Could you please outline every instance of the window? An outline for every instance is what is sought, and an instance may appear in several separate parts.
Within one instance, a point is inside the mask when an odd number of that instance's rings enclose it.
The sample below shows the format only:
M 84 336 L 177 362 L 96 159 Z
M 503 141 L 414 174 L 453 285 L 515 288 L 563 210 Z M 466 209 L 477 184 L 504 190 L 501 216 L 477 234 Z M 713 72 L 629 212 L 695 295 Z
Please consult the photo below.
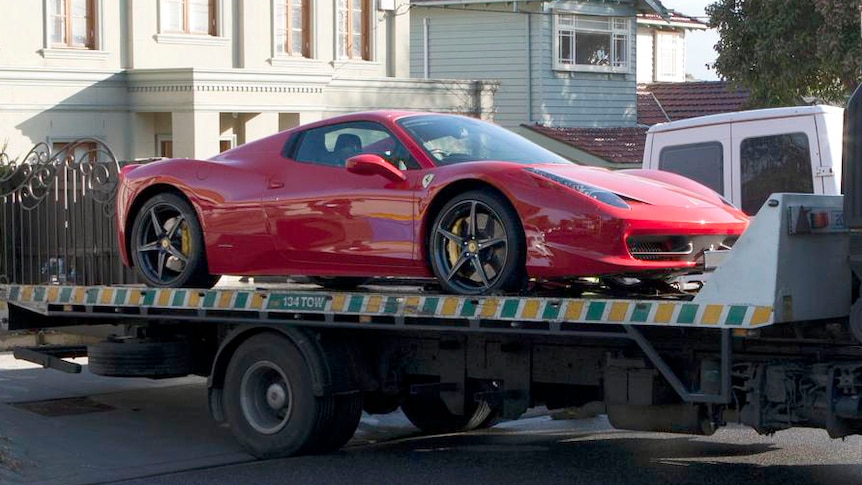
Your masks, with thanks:
M 694 180 L 714 190 L 720 194 L 724 194 L 724 177 L 723 146 L 719 141 L 666 147 L 661 150 L 659 157 L 659 169 L 679 174 Z
M 555 18 L 556 36 L 556 58 L 555 67 L 560 70 L 574 70 L 608 72 L 628 72 L 630 68 L 629 60 L 631 31 L 629 18 L 589 16 L 566 14 L 557 14 Z
M 370 22 L 371 0 L 338 0 L 338 57 L 342 59 L 355 59 L 370 60 Z
M 216 10 L 215 0 L 162 0 L 160 16 L 162 33 L 182 33 L 217 36 Z
M 96 28 L 95 23 L 95 0 L 50 0 L 49 4 L 50 12 L 50 46 L 55 47 L 90 49 L 95 49 Z
M 348 158 L 361 153 L 373 153 L 379 155 L 385 160 L 402 170 L 419 168 L 419 164 L 412 157 L 406 147 L 384 128 L 376 123 L 368 122 L 356 122 L 308 130 L 301 134 L 294 151 L 293 157 L 296 161 L 344 167 Z
M 276 53 L 306 57 L 310 57 L 311 30 L 310 15 L 311 5 L 309 0 L 275 0 L 274 5 L 275 33 Z
M 682 48 L 684 40 L 682 36 L 679 32 L 657 32 L 656 37 L 655 59 L 656 77 L 658 81 L 684 81 L 684 78 L 681 67 L 681 60 Z
M 807 135 L 803 133 L 792 133 L 744 139 L 740 145 L 741 195 L 741 209 L 748 214 L 756 214 L 771 193 L 778 192 L 813 193 L 813 182 L 809 143 Z

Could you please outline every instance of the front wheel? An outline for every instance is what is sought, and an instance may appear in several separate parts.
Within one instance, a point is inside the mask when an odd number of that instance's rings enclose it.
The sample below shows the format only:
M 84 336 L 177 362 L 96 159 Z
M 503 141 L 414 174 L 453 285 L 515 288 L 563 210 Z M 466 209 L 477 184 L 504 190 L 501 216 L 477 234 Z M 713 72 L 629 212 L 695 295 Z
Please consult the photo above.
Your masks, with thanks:
M 443 206 L 430 229 L 429 248 L 429 257 L 432 270 L 446 292 L 471 295 L 486 294 L 497 291 L 507 292 L 519 289 L 523 283 L 525 274 L 523 232 L 519 218 L 506 199 L 493 191 L 480 189 L 466 192 L 455 197 Z
M 131 230 L 131 258 L 137 274 L 150 287 L 185 287 L 210 288 L 218 281 L 218 277 L 208 274 L 202 230 L 194 209 L 184 198 L 172 193 L 162 193 L 151 198 L 144 203 L 133 222 Z

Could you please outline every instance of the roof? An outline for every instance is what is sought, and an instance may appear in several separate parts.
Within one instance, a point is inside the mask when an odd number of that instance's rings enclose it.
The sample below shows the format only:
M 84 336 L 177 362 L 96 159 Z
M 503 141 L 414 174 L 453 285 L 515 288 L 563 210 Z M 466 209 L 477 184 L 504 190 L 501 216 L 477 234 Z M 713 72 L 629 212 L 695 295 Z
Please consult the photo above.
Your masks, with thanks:
M 639 86 L 639 91 L 652 93 L 663 111 L 670 121 L 714 114 L 733 112 L 743 110 L 749 99 L 750 94 L 748 90 L 733 87 L 731 83 L 726 81 L 700 81 L 702 82 L 660 83 L 652 83 Z M 643 124 L 655 124 L 644 121 Z M 652 110 L 647 113 L 652 114 Z
M 642 161 L 647 127 L 589 128 L 554 128 L 537 125 L 526 125 L 522 126 L 596 156 L 614 163 L 625 164 L 640 164 Z
M 743 109 L 749 98 L 749 94 L 746 90 L 735 88 L 727 81 L 707 81 L 705 82 L 657 83 L 639 85 L 637 95 L 638 127 L 594 128 L 554 128 L 530 125 L 522 125 L 541 134 L 613 163 L 624 164 L 641 164 L 647 128 L 660 123 L 710 115 L 729 116 L 740 116 L 737 112 Z M 693 125 L 700 122 L 692 120 Z
M 696 30 L 703 30 L 707 29 L 707 24 L 694 17 L 685 15 L 673 10 L 667 10 L 667 17 L 663 17 L 659 14 L 654 12 L 639 13 L 637 16 L 637 23 L 640 25 L 650 25 L 660 27 L 672 27 Z
M 638 90 L 637 95 L 637 119 L 639 124 L 644 125 L 652 125 L 667 122 L 671 120 L 653 93 L 646 91 Z

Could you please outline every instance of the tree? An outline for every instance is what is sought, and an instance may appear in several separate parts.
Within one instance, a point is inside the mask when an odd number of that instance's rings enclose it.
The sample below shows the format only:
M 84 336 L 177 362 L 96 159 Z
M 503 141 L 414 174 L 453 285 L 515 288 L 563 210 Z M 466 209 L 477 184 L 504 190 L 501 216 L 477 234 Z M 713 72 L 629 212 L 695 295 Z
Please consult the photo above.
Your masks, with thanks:
M 710 17 L 709 26 L 718 29 L 720 40 L 715 46 L 718 53 L 717 60 L 711 66 L 722 77 L 751 90 L 751 105 L 762 106 L 798 105 L 807 97 L 815 97 L 823 101 L 843 103 L 859 82 L 862 60 L 860 28 L 860 0 L 718 0 L 706 8 Z

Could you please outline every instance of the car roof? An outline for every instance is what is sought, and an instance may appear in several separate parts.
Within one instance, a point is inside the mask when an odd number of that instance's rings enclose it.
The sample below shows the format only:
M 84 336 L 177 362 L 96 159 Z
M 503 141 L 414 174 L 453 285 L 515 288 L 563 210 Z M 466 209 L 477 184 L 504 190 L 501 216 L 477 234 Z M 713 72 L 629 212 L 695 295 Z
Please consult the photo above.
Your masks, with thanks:
M 370 111 L 365 111 L 349 113 L 323 119 L 312 123 L 304 124 L 296 127 L 293 129 L 303 129 L 350 121 L 361 120 L 383 121 L 385 120 L 394 121 L 399 119 L 413 116 L 428 115 L 453 116 L 461 116 L 454 113 L 444 113 L 429 111 L 395 110 L 372 110 Z

